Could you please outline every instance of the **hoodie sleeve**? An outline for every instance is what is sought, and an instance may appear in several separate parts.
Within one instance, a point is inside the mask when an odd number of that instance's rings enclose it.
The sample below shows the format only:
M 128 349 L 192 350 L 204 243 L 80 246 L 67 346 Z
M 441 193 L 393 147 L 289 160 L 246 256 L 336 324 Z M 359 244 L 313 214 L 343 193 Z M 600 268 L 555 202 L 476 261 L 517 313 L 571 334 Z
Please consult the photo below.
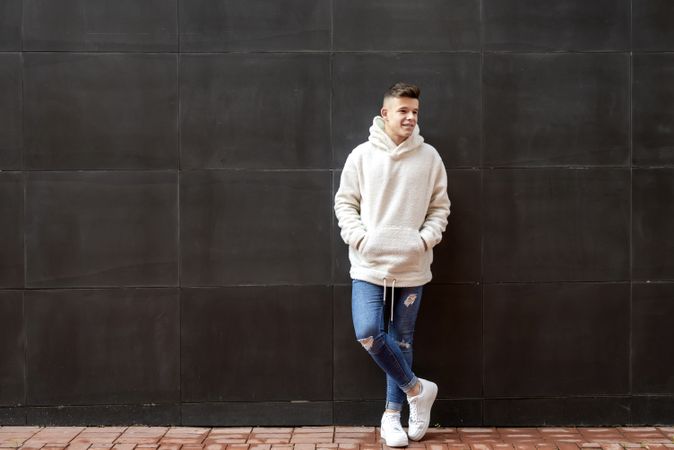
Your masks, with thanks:
M 424 222 L 419 232 L 429 249 L 434 247 L 441 241 L 443 232 L 445 231 L 448 221 L 447 219 L 450 213 L 450 202 L 447 192 L 447 176 L 446 171 L 441 159 L 438 156 L 438 162 L 435 167 L 433 191 L 431 197 Z
M 335 197 L 334 211 L 338 220 L 338 224 L 341 229 L 341 236 L 345 243 L 355 248 L 359 245 L 366 233 L 366 229 L 361 220 L 360 211 L 361 194 L 357 166 L 356 158 L 352 152 L 347 159 L 341 175 L 340 185 Z

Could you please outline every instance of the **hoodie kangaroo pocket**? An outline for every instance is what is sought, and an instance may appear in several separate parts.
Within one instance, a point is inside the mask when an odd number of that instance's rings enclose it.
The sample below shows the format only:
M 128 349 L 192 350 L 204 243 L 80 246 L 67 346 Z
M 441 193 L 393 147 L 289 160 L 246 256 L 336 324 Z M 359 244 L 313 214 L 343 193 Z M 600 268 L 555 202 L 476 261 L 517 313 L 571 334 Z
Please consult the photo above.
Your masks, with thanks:
M 418 264 L 420 258 L 424 251 L 423 241 L 418 231 L 411 228 L 399 227 L 382 227 L 368 231 L 362 249 L 362 254 L 368 264 L 383 271 L 394 272 L 402 272 L 407 269 L 411 269 Z

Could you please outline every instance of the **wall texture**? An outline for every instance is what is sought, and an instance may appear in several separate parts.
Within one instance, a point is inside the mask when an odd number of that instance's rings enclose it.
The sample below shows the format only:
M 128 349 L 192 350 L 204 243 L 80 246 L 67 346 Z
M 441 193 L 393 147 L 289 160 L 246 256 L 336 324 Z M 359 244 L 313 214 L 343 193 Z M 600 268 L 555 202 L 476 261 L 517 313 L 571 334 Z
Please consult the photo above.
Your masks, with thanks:
M 153 423 L 212 425 L 261 424 L 369 424 L 378 421 L 384 394 L 383 377 L 354 339 L 350 321 L 348 261 L 332 212 L 332 200 L 347 153 L 364 139 L 384 88 L 401 79 L 422 86 L 422 135 L 440 151 L 448 170 L 453 213 L 443 243 L 437 248 L 433 282 L 426 290 L 417 336 L 416 370 L 441 385 L 433 422 L 448 425 L 637 424 L 674 422 L 674 106 L 674 3 L 669 0 L 406 0 L 0 0 L 0 424 Z

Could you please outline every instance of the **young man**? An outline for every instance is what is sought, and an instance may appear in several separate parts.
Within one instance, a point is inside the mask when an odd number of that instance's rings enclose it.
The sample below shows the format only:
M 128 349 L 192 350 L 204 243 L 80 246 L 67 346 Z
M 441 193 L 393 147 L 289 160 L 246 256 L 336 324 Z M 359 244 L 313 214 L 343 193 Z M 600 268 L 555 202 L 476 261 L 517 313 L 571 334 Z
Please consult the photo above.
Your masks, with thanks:
M 446 227 L 450 204 L 447 194 L 447 175 L 440 156 L 432 146 L 425 144 L 417 126 L 420 89 L 413 85 L 398 82 L 385 93 L 381 115 L 374 118 L 368 141 L 355 148 L 346 159 L 334 207 L 343 240 L 349 245 L 352 285 L 352 316 L 357 339 L 387 375 L 387 401 L 381 424 L 381 434 L 389 447 L 408 446 L 408 439 L 420 440 L 428 430 L 431 408 L 437 394 L 437 387 L 434 383 L 417 377 L 412 370 L 412 348 L 414 328 L 424 285 L 431 280 L 432 248 L 439 243 Z M 400 425 L 400 415 L 405 399 L 409 403 L 410 413 L 408 434 Z M 390 312 L 385 310 L 388 284 L 390 287 Z M 388 317 L 388 328 L 384 325 Z

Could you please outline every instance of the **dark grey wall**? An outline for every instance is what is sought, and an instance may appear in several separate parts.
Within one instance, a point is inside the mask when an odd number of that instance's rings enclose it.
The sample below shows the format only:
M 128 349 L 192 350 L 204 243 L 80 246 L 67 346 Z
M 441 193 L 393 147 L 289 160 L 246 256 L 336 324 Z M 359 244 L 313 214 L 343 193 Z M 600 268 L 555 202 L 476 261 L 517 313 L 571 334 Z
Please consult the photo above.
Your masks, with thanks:
M 177 423 L 198 425 L 376 423 L 383 404 L 384 378 L 355 341 L 350 321 L 348 263 L 332 212 L 332 200 L 346 154 L 364 139 L 385 87 L 402 79 L 422 86 L 422 135 L 440 151 L 448 170 L 453 213 L 443 243 L 437 248 L 433 282 L 426 290 L 417 339 L 416 370 L 441 385 L 433 422 L 445 425 L 620 424 L 674 422 L 674 236 L 674 4 L 669 0 L 558 0 L 431 0 L 427 1 L 273 0 L 2 0 L 0 14 L 0 424 L 89 423 Z

